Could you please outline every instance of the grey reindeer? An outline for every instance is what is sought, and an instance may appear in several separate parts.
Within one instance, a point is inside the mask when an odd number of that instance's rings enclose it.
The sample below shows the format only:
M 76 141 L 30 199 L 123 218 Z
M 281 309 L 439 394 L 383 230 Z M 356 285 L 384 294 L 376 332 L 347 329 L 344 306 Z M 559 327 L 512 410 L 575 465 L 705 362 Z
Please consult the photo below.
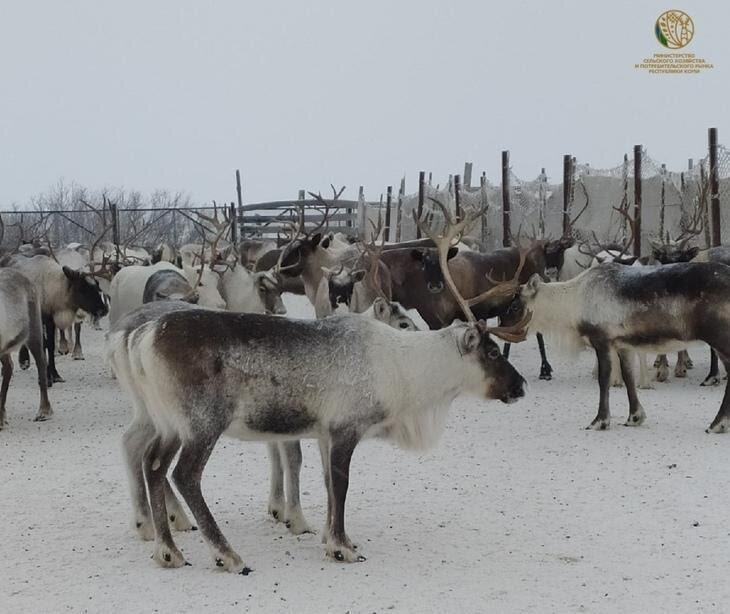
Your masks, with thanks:
M 0 389 L 0 431 L 6 423 L 6 399 L 13 371 L 13 363 L 11 354 L 25 344 L 33 356 L 36 364 L 40 394 L 40 405 L 35 420 L 40 421 L 47 420 L 53 414 L 47 391 L 47 379 L 46 364 L 43 346 L 43 336 L 40 301 L 33 283 L 21 273 L 11 269 L 0 269 L 0 311 L 4 315 L 0 320 L 0 361 L 2 365 L 2 385 Z
M 228 543 L 207 506 L 201 490 L 202 473 L 217 440 L 223 433 L 242 440 L 264 441 L 312 438 L 320 440 L 330 504 L 326 551 L 334 559 L 350 562 L 364 560 L 346 533 L 344 518 L 351 456 L 360 439 L 375 436 L 391 440 L 402 447 L 421 448 L 435 444 L 443 431 L 447 412 L 453 400 L 462 393 L 510 403 L 524 396 L 524 379 L 502 355 L 489 333 L 510 341 L 523 340 L 528 317 L 510 327 L 491 327 L 475 320 L 465 299 L 461 298 L 468 321 L 438 331 L 402 332 L 367 317 L 337 316 L 317 321 L 290 320 L 265 315 L 218 312 L 183 306 L 139 326 L 109 331 L 106 353 L 122 387 L 131 395 L 136 410 L 151 425 L 145 445 L 142 471 L 148 491 L 156 542 L 153 559 L 163 567 L 179 567 L 187 563 L 172 539 L 166 506 L 166 473 L 177 451 L 181 453 L 172 475 L 213 554 L 216 567 L 246 575 L 250 570 Z M 475 220 L 470 215 L 444 233 L 440 247 L 445 265 L 449 242 Z M 446 269 L 445 278 L 455 296 L 459 293 Z

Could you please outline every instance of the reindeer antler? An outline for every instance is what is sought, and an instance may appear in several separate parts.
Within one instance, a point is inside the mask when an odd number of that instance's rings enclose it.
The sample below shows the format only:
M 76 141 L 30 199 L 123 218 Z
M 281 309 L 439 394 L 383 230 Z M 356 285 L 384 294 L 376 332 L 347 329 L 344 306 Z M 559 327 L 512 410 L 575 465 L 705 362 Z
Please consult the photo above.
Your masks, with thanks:
M 508 327 L 497 326 L 493 327 L 488 326 L 483 322 L 478 322 L 471 309 L 469 301 L 465 299 L 458 290 L 448 267 L 448 251 L 454 239 L 465 234 L 486 211 L 486 207 L 476 210 L 467 211 L 460 221 L 455 220 L 446 206 L 436 199 L 431 199 L 440 208 L 444 216 L 446 224 L 442 235 L 438 235 L 428 226 L 419 219 L 414 210 L 413 217 L 415 222 L 421 231 L 433 241 L 437 249 L 442 273 L 448 287 L 468 321 L 479 326 L 484 332 L 491 333 L 507 341 L 514 342 L 523 340 L 526 335 L 526 326 L 532 316 L 526 312 L 524 317 L 517 323 Z M 521 253 L 521 268 L 524 264 L 526 254 Z M 496 287 L 491 289 L 494 295 L 498 293 L 500 284 Z M 514 294 L 515 287 L 510 284 L 510 292 Z

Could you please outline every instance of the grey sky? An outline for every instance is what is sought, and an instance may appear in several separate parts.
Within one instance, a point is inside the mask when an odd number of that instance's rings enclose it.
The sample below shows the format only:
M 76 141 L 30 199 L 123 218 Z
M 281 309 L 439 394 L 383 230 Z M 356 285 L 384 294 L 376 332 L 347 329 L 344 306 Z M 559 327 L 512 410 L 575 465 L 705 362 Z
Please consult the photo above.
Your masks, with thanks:
M 721 142 L 730 142 L 730 126 L 727 120 L 730 89 L 730 4 L 717 2 L 614 1 L 539 2 L 369 1 L 365 2 L 131 1 L 5 2 L 0 14 L 0 206 L 23 203 L 61 178 L 94 187 L 123 186 L 148 192 L 156 188 L 188 191 L 196 201 L 233 199 L 233 169 L 242 169 L 246 202 L 293 197 L 299 187 L 326 190 L 331 182 L 348 185 L 345 195 L 354 196 L 360 183 L 372 199 L 405 173 L 412 192 L 420 169 L 433 171 L 439 181 L 469 160 L 498 182 L 500 149 L 510 148 L 514 172 L 527 179 L 536 176 L 541 166 L 558 182 L 562 155 L 569 152 L 596 166 L 614 166 L 635 143 L 645 143 L 651 156 L 679 170 L 689 156 L 704 156 L 707 127 L 718 126 Z M 714 71 L 692 76 L 647 75 L 632 66 L 661 48 L 652 34 L 657 15 L 668 8 L 682 8 L 694 18 L 696 32 L 688 50 L 715 63 Z

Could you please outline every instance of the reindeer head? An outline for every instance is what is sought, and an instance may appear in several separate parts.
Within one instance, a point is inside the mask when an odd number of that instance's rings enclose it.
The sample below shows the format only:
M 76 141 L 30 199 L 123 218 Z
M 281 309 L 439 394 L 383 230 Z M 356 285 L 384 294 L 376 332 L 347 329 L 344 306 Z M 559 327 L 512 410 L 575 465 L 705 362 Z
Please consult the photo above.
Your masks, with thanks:
M 415 248 L 411 250 L 411 258 L 419 263 L 424 276 L 424 281 L 429 292 L 436 294 L 444 291 L 444 281 L 439 260 L 438 250 L 431 248 Z M 458 255 L 458 248 L 454 246 L 448 248 L 447 257 L 447 261 Z
M 546 270 L 553 269 L 560 271 L 564 263 L 564 254 L 566 250 L 573 246 L 575 242 L 573 238 L 568 236 L 559 239 L 545 242 L 544 246 L 545 268 Z
M 297 223 L 291 222 L 292 238 L 282 250 L 275 270 L 282 275 L 289 277 L 296 277 L 302 274 L 306 267 L 313 263 L 319 267 L 330 265 L 330 258 L 326 252 L 333 240 L 333 235 L 321 233 L 327 222 L 331 205 L 324 200 L 321 195 L 310 192 L 309 195 L 317 201 L 323 208 L 322 218 L 314 229 L 306 230 L 305 225 L 306 221 L 304 205 L 297 205 Z M 333 197 L 331 203 L 336 206 L 336 202 L 344 190 L 344 186 L 338 191 L 332 185 Z
M 378 296 L 372 304 L 373 314 L 375 318 L 393 328 L 401 330 L 416 331 L 418 328 L 399 303 L 390 301 Z
M 276 273 L 265 271 L 254 274 L 254 284 L 267 314 L 283 315 L 287 313 L 286 307 L 284 306 L 281 295 L 282 291 L 282 278 Z
M 71 296 L 72 303 L 76 309 L 81 309 L 96 318 L 104 317 L 108 312 L 108 309 L 102 298 L 101 291 L 98 283 L 93 275 L 79 272 L 64 266 L 62 271 L 66 277 Z
M 667 264 L 683 262 L 688 262 L 695 258 L 699 251 L 699 247 L 690 245 L 689 243 L 693 237 L 687 236 L 673 241 L 668 231 L 666 235 L 666 240 L 651 239 L 650 243 L 652 250 L 652 257 L 662 264 Z

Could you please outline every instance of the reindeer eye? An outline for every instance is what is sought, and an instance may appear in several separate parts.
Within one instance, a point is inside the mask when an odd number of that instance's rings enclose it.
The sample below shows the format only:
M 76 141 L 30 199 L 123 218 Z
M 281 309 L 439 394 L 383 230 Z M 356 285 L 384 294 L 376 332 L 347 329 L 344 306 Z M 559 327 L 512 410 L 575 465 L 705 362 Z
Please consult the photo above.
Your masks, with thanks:
M 409 328 L 409 327 L 408 323 L 404 322 L 401 322 L 399 326 L 401 329 L 405 329 Z
M 497 360 L 501 355 L 501 354 L 500 350 L 496 347 L 494 348 L 493 348 L 489 351 L 488 356 L 491 360 Z

